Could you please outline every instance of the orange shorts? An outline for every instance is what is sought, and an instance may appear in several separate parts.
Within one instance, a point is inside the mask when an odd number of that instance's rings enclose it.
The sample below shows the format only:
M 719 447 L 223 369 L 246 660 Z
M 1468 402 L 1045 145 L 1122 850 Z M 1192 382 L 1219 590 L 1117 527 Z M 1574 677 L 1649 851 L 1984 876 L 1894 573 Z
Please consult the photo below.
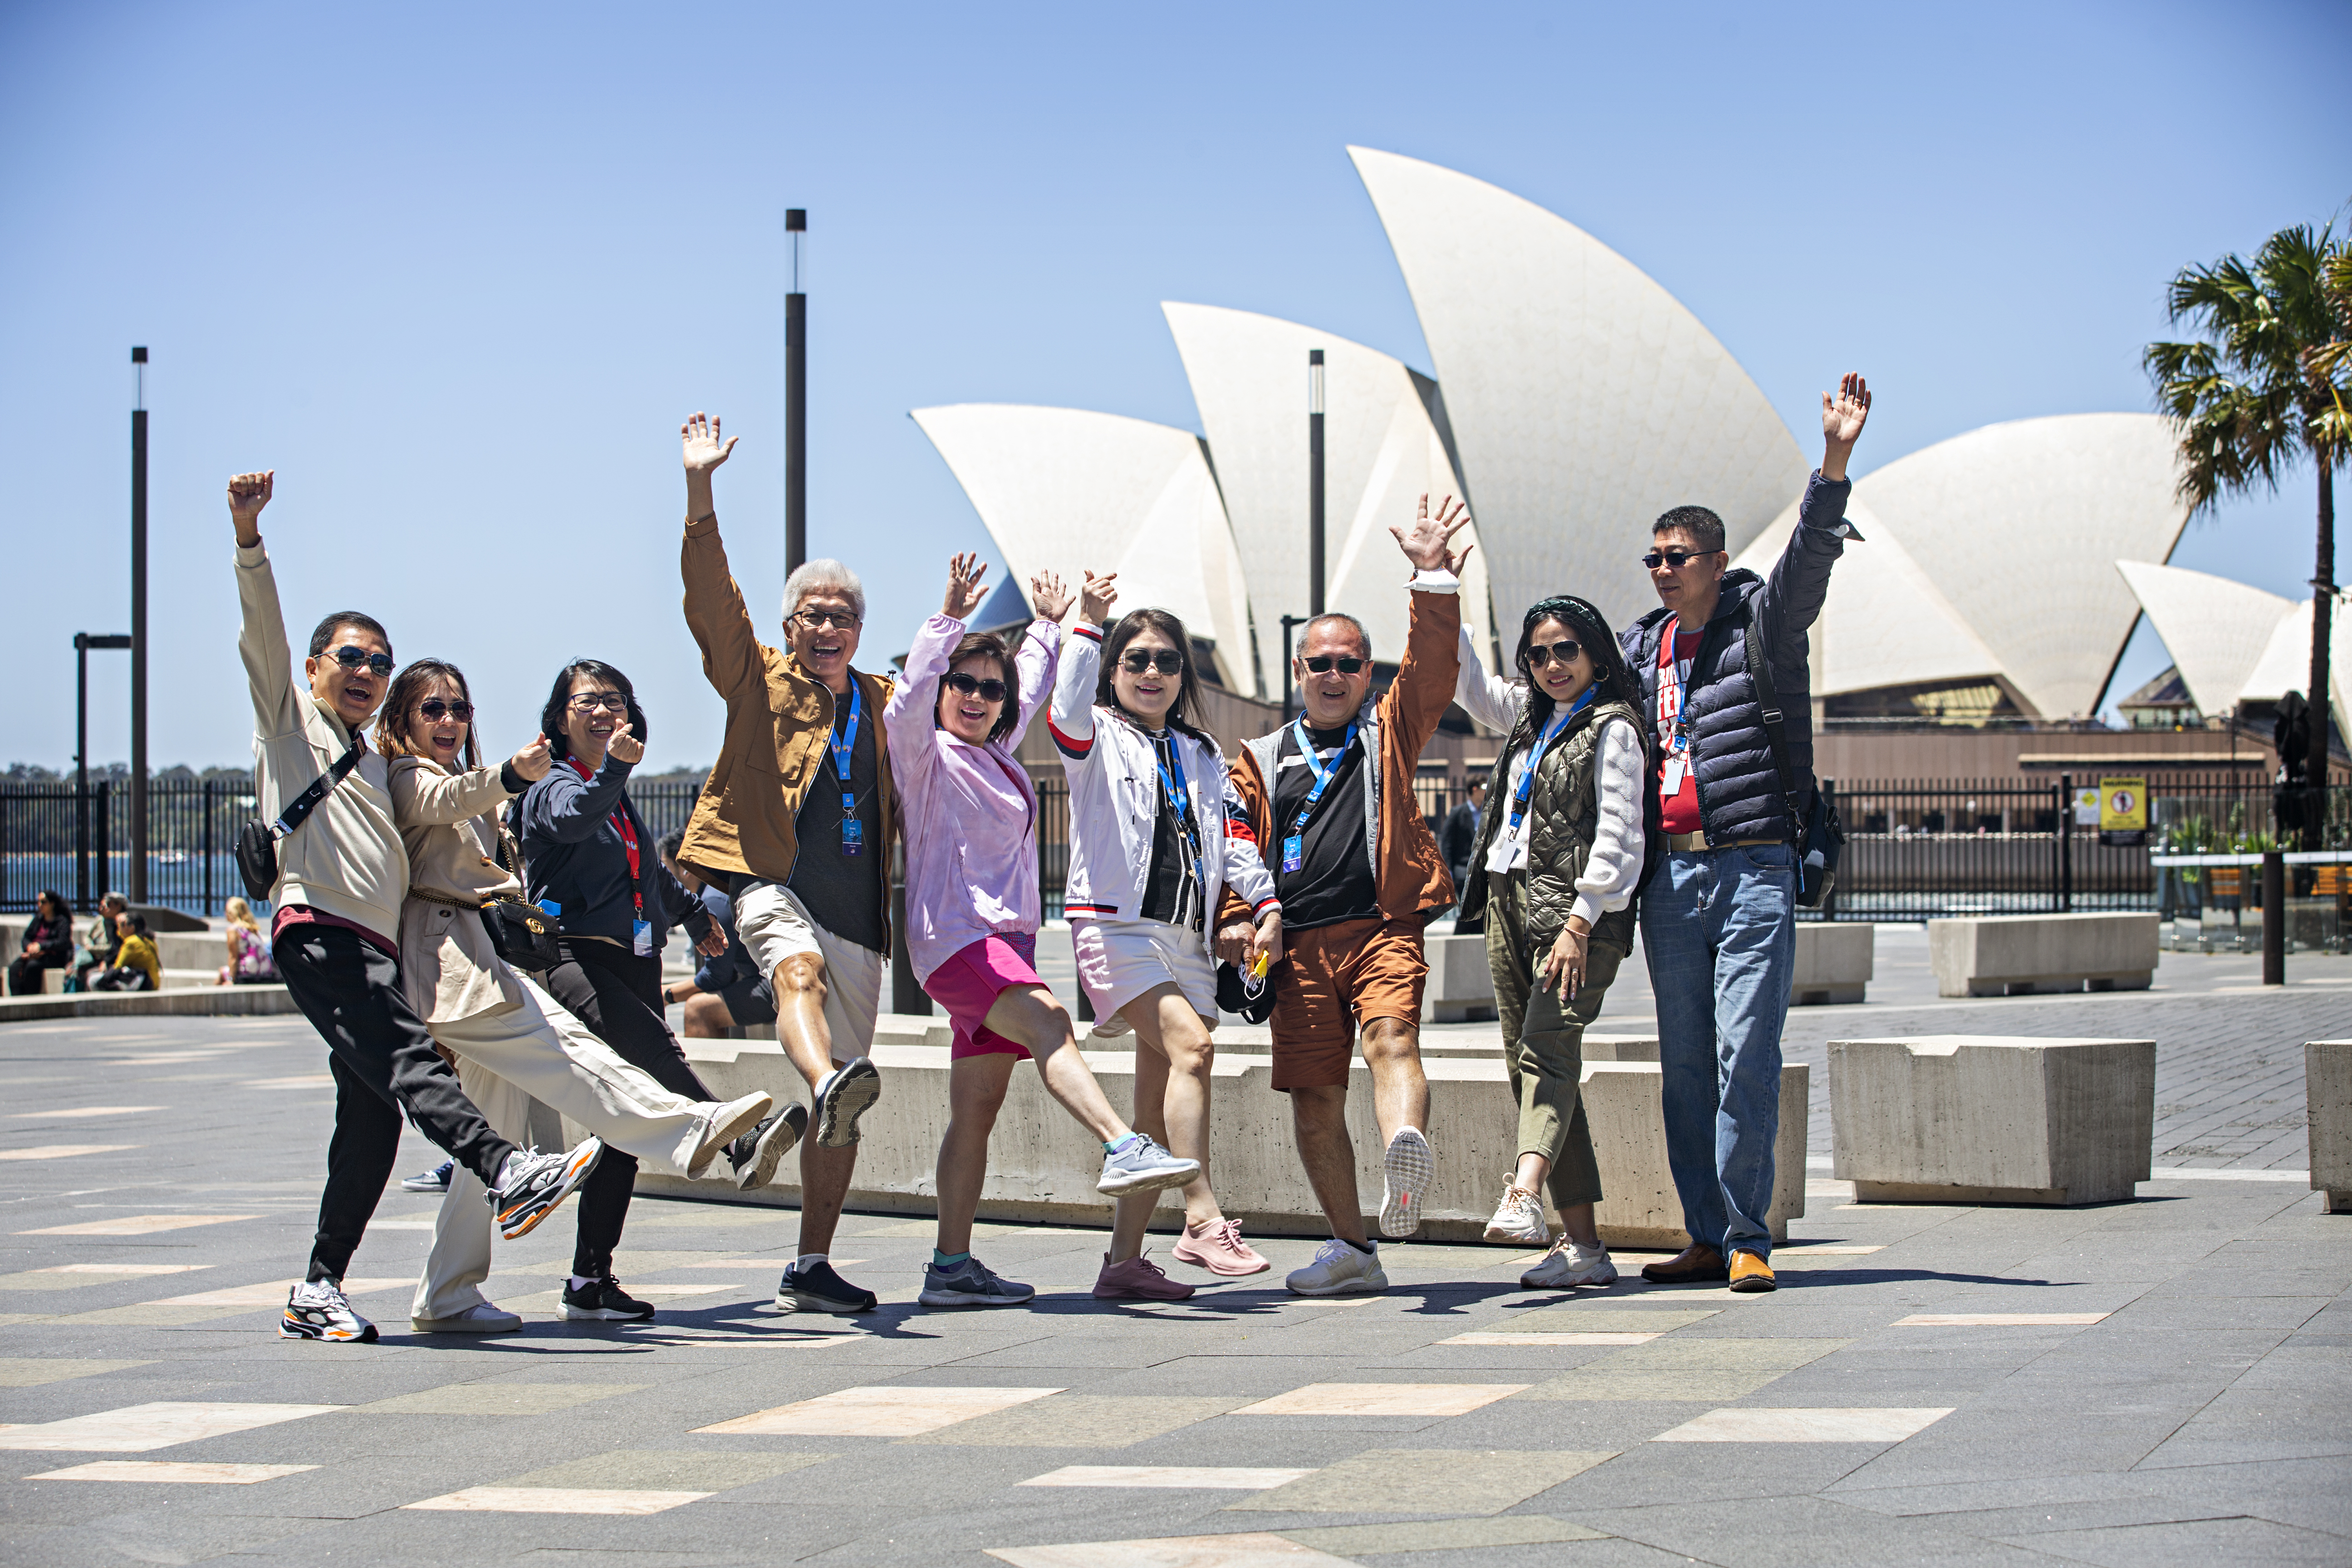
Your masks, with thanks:
M 1355 1029 L 1372 1019 L 1390 1018 L 1419 1023 L 1427 973 L 1421 921 L 1370 919 L 1339 923 L 1285 935 L 1286 957 L 1276 974 L 1276 1002 L 1272 1014 L 1272 1087 L 1277 1089 L 1345 1085 L 1353 1061 Z

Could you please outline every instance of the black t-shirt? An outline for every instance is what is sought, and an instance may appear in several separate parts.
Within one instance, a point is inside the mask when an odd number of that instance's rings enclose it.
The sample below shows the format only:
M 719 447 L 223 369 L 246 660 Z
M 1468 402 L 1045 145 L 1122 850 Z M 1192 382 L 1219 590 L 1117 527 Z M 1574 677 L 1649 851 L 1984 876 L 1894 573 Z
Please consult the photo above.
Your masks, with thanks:
M 1377 879 L 1365 836 L 1366 734 L 1362 731 L 1341 752 L 1349 732 L 1344 726 L 1331 731 L 1307 731 L 1324 769 L 1337 768 L 1303 831 L 1302 862 L 1297 871 L 1284 872 L 1285 849 L 1299 814 L 1315 784 L 1315 771 L 1298 751 L 1296 727 L 1286 729 L 1277 748 L 1271 821 L 1260 825 L 1260 851 L 1276 877 L 1286 931 L 1304 930 L 1380 915 Z
M 877 748 L 880 716 L 862 694 L 857 731 L 852 753 L 851 776 L 861 848 L 856 856 L 843 853 L 843 791 L 831 746 L 820 752 L 814 777 L 796 819 L 798 854 L 787 887 L 799 897 L 814 920 L 833 933 L 879 953 L 887 946 L 878 857 L 884 852 Z M 835 699 L 834 737 L 836 741 L 846 730 L 851 703 L 845 697 Z
M 1167 785 L 1155 774 L 1151 784 L 1160 805 L 1155 816 L 1151 854 L 1141 911 L 1141 917 L 1202 930 L 1204 914 L 1192 845 L 1197 838 L 1197 825 L 1189 821 L 1181 827 L 1169 800 Z M 1159 764 L 1171 781 L 1177 776 L 1173 735 L 1169 731 L 1152 736 Z

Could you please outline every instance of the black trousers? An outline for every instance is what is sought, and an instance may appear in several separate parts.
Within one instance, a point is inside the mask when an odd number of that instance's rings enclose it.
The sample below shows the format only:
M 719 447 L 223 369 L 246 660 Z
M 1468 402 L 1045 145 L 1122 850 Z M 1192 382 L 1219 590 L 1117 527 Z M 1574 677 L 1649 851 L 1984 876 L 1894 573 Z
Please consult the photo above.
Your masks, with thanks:
M 402 992 L 395 961 L 347 928 L 307 924 L 294 927 L 274 943 L 274 959 L 292 997 L 328 1045 L 337 1091 L 335 1125 L 308 1279 L 341 1279 L 394 1168 L 404 1111 L 426 1138 L 492 1186 L 514 1145 L 493 1131 L 464 1091 Z
M 61 959 L 54 964 L 41 957 L 20 957 L 10 962 L 8 971 L 8 993 L 13 995 L 37 995 L 43 993 L 45 969 L 51 967 L 64 968 L 65 961 Z
M 695 1073 L 667 1024 L 661 994 L 661 961 L 658 955 L 637 956 L 614 944 L 574 938 L 559 943 L 563 960 L 540 978 L 543 987 L 596 1037 L 671 1091 L 698 1102 L 717 1098 Z M 594 1172 L 580 1188 L 573 1275 L 585 1279 L 605 1277 L 622 1235 L 638 1167 L 635 1157 L 608 1145 Z

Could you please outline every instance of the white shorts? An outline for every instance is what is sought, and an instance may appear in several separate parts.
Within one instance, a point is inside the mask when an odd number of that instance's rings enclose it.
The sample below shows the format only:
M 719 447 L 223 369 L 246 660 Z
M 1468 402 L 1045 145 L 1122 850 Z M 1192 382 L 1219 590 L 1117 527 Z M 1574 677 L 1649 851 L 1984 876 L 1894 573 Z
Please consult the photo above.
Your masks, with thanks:
M 814 953 L 822 962 L 825 991 L 824 1013 L 835 1061 L 844 1063 L 868 1053 L 874 1038 L 886 963 L 883 955 L 831 931 L 814 921 L 798 896 L 779 883 L 762 880 L 747 887 L 733 903 L 738 933 L 761 974 L 770 978 L 787 958 Z M 778 1026 L 781 1040 L 783 1025 L 780 1008 Z
M 1202 946 L 1201 932 L 1157 920 L 1081 917 L 1070 922 L 1077 972 L 1095 1011 L 1097 1035 L 1124 1032 L 1118 1025 L 1107 1030 L 1121 1008 L 1157 985 L 1173 984 L 1213 1029 L 1219 1019 L 1214 964 Z

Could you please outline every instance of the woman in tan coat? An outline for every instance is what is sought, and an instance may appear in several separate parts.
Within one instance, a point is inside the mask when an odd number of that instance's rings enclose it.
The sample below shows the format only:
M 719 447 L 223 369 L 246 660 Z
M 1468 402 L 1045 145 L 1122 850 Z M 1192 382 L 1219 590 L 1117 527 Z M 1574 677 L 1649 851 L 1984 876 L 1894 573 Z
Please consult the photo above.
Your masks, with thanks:
M 765 1114 L 773 1102 L 762 1092 L 722 1104 L 687 1100 L 619 1057 L 538 985 L 499 958 L 478 911 L 485 897 L 521 891 L 520 880 L 499 861 L 498 809 L 548 770 L 551 756 L 543 736 L 496 768 L 479 767 L 467 688 L 461 672 L 445 661 L 427 659 L 410 664 L 391 686 L 375 739 L 389 762 L 390 794 L 409 860 L 410 884 L 399 931 L 403 990 L 438 1045 L 453 1055 L 467 1095 L 506 1137 L 522 1137 L 533 1098 L 661 1173 L 698 1173 L 726 1144 Z M 490 1232 L 475 1177 L 455 1169 L 411 1315 L 420 1331 L 497 1332 L 520 1327 L 520 1319 L 488 1305 L 477 1288 L 488 1272 Z M 623 1294 L 610 1274 L 599 1280 L 571 1280 L 563 1294 L 563 1317 L 645 1318 L 653 1309 Z

